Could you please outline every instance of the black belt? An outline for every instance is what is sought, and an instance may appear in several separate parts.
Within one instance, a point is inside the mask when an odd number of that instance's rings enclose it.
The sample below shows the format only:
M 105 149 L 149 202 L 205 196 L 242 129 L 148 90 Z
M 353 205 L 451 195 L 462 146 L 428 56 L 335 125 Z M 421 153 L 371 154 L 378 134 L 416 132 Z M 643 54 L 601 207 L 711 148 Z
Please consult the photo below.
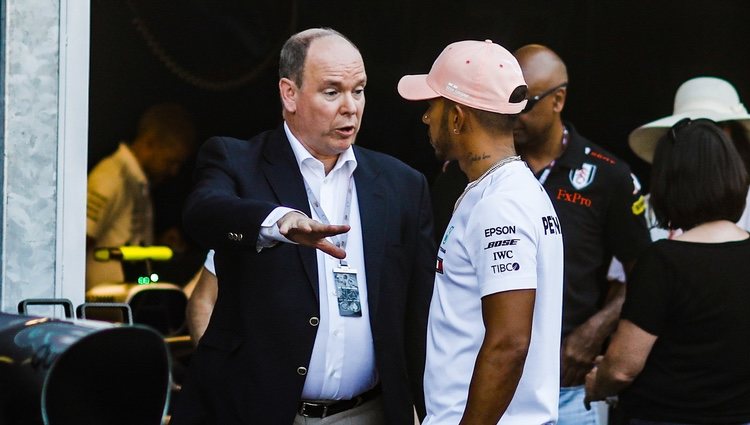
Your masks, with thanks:
M 337 414 L 356 407 L 376 398 L 382 391 L 379 383 L 377 386 L 349 400 L 344 400 L 336 401 L 331 403 L 313 402 L 301 401 L 298 407 L 297 413 L 304 417 L 323 418 Z

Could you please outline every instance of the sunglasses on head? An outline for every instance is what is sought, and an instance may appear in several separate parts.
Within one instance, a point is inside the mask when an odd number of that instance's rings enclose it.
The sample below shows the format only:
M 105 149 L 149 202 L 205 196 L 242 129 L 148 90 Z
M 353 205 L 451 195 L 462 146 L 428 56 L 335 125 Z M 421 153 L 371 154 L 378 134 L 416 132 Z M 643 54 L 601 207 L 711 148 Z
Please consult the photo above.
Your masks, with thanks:
M 673 144 L 677 142 L 677 137 L 679 132 L 683 129 L 690 125 L 693 121 L 689 118 L 683 118 L 676 123 L 669 129 L 668 136 L 670 140 Z
M 522 113 L 527 113 L 532 110 L 537 103 L 545 97 L 553 93 L 558 90 L 567 86 L 568 82 L 564 82 L 542 93 L 532 97 L 527 100 L 527 104 L 521 112 Z
M 674 124 L 669 130 L 668 134 L 668 138 L 671 142 L 673 144 L 677 143 L 679 133 L 684 129 L 694 123 L 699 123 L 710 124 L 710 127 L 714 128 L 717 134 L 721 134 L 721 130 L 717 127 L 715 122 L 709 119 L 703 118 L 696 119 L 694 120 L 690 118 L 683 118 Z

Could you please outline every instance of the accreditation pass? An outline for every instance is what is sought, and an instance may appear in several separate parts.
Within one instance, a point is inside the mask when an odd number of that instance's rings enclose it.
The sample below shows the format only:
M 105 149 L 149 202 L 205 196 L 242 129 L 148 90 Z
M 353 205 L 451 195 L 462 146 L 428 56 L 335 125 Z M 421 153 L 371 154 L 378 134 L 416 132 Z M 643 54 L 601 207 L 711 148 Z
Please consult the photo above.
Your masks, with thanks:
M 345 265 L 341 265 L 332 269 L 338 300 L 338 307 L 340 316 L 347 317 L 362 317 L 361 304 L 356 270 Z

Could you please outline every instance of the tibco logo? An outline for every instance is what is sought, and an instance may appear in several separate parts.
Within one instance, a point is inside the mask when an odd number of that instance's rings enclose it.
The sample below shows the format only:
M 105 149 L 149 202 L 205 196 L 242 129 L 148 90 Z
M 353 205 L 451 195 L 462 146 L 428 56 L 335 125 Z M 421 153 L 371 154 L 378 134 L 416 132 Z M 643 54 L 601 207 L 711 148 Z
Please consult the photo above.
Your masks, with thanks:
M 498 274 L 496 273 L 501 273 L 513 271 L 517 271 L 521 268 L 519 263 L 504 263 L 506 264 L 501 264 L 491 265 L 491 269 L 493 273 Z

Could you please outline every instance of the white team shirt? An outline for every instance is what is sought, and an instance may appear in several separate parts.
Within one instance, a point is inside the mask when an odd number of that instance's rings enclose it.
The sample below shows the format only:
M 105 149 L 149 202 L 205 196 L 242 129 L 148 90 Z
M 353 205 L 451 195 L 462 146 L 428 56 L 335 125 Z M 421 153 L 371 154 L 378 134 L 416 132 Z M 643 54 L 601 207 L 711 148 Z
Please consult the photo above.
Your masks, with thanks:
M 87 236 L 95 240 L 97 247 L 118 247 L 122 245 L 153 245 L 153 207 L 149 192 L 149 184 L 147 178 L 137 160 L 127 145 L 121 142 L 117 151 L 97 164 L 88 177 L 87 204 Z M 86 279 L 88 289 L 103 282 L 116 283 L 125 281 L 120 261 L 97 262 L 93 257 L 93 249 L 88 249 Z
M 558 415 L 563 272 L 563 248 L 561 231 L 555 211 L 544 189 L 524 163 L 517 161 L 504 165 L 487 176 L 467 192 L 454 213 L 439 247 L 435 285 L 429 316 L 426 365 L 424 381 L 427 412 L 426 425 L 456 425 L 460 420 L 466 406 L 469 387 L 477 355 L 483 341 L 485 330 L 482 319 L 481 298 L 490 294 L 517 289 L 535 289 L 536 293 L 530 346 L 523 373 L 514 396 L 499 425 L 524 425 L 554 423 Z

